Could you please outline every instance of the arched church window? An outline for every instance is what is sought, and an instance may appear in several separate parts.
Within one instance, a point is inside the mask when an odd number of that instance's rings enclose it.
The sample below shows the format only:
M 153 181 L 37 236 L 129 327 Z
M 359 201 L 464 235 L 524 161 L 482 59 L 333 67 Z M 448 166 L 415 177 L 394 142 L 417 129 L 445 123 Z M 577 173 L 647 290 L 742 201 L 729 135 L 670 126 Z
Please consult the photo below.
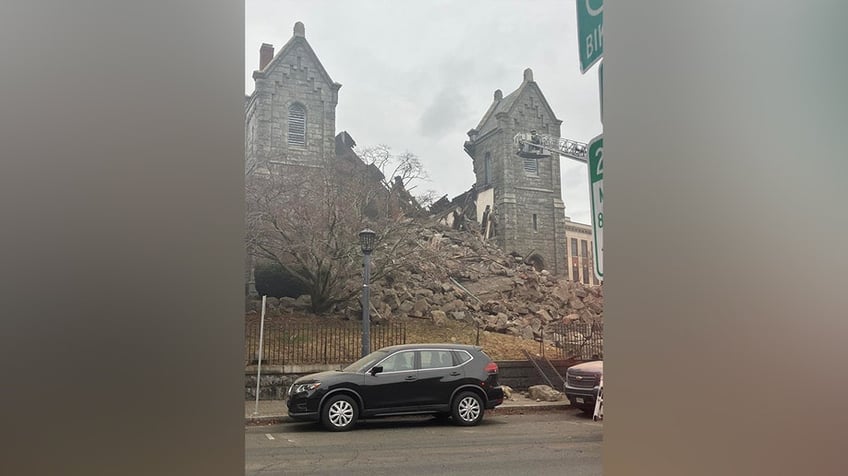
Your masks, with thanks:
M 288 112 L 288 130 L 287 141 L 289 145 L 302 146 L 306 146 L 306 110 L 303 105 L 295 103 L 290 106 Z
M 487 185 L 491 184 L 493 181 L 493 170 L 491 154 L 488 152 L 486 152 L 484 158 L 484 184 Z

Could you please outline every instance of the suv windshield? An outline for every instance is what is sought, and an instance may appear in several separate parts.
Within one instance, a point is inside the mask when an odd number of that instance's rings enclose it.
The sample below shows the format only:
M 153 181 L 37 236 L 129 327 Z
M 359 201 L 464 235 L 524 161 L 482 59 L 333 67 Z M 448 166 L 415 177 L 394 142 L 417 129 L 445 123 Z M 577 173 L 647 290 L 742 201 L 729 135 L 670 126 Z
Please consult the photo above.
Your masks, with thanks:
M 371 353 L 351 364 L 343 369 L 344 372 L 355 372 L 360 373 L 366 370 L 383 358 L 388 355 L 388 352 L 379 350 Z

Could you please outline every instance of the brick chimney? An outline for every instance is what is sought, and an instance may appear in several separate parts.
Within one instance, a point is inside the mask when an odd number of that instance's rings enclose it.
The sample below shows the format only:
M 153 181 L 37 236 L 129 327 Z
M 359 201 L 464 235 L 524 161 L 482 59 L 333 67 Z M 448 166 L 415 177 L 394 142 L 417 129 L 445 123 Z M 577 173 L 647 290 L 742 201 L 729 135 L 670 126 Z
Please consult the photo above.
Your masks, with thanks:
M 259 71 L 264 70 L 266 66 L 270 63 L 273 58 L 274 54 L 274 46 L 270 44 L 262 43 L 260 50 L 260 58 Z

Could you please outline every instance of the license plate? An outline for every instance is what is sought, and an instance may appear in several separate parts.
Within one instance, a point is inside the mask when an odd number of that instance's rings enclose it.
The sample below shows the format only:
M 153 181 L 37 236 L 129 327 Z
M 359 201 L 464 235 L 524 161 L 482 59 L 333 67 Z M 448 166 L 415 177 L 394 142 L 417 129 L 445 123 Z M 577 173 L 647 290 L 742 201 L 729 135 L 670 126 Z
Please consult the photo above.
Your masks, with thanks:
M 585 403 L 583 398 L 579 397 L 576 397 L 575 399 L 577 403 Z

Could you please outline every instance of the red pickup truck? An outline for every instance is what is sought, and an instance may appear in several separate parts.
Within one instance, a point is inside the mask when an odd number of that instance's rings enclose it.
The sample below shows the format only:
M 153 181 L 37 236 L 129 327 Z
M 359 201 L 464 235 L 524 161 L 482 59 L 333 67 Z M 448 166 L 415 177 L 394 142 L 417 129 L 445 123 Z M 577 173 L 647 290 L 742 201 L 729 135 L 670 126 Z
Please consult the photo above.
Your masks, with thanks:
M 567 369 L 566 374 L 565 394 L 571 405 L 589 414 L 594 413 L 595 403 L 600 389 L 601 377 L 603 373 L 603 361 L 593 361 L 575 365 Z

